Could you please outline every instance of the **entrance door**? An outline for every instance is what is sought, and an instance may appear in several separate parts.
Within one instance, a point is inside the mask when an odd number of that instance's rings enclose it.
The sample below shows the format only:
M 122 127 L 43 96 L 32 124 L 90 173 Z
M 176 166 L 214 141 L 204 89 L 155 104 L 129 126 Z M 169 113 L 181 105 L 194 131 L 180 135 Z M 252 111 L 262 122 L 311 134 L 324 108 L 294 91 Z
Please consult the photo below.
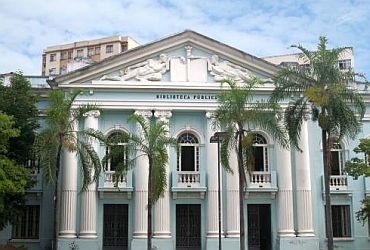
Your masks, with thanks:
M 176 250 L 201 250 L 201 205 L 176 205 Z
M 103 250 L 128 250 L 128 205 L 116 204 L 104 204 L 104 208 L 103 239 Z
M 248 250 L 271 250 L 271 216 L 270 205 L 264 204 L 253 205 L 248 205 Z

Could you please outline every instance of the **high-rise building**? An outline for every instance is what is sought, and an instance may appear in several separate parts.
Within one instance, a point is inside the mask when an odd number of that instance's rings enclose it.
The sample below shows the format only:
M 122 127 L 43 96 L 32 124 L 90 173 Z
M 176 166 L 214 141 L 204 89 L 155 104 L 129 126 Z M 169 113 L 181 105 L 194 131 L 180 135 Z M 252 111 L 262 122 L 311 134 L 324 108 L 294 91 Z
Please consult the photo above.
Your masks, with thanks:
M 109 57 L 139 46 L 139 45 L 133 38 L 126 36 L 112 36 L 98 39 L 82 41 L 66 44 L 50 46 L 43 51 L 42 60 L 42 75 L 44 76 L 65 74 L 72 71 L 95 62 L 97 62 Z

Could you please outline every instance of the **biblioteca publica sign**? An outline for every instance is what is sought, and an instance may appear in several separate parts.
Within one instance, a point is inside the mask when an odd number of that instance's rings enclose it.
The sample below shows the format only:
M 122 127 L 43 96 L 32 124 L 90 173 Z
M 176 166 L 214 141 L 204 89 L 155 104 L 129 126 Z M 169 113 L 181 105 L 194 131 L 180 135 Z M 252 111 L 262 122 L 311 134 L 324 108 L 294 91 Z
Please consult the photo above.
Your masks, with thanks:
M 217 95 L 215 94 L 156 94 L 156 99 L 163 100 L 217 100 Z

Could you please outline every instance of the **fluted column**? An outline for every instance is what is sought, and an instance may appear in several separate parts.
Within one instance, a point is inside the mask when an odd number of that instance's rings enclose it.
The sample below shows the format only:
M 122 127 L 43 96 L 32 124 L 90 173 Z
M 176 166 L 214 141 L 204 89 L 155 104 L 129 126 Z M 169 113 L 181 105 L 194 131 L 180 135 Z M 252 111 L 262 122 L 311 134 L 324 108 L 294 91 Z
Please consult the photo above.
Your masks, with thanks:
M 238 167 L 237 154 L 234 148 L 230 153 L 230 166 L 234 173 L 233 175 L 229 173 L 227 175 L 227 190 L 226 194 L 227 200 L 227 237 L 240 237 L 240 224 L 239 220 L 240 216 L 239 209 L 239 186 Z
M 214 134 L 218 130 L 213 128 L 212 124 L 213 116 L 212 112 L 206 112 L 207 122 L 207 135 L 206 139 L 207 149 L 207 185 L 207 203 L 208 201 L 207 210 L 207 214 L 208 218 L 207 220 L 208 224 L 207 237 L 218 237 L 219 220 L 218 207 L 219 206 L 218 201 L 218 143 L 210 143 L 210 139 Z M 221 184 L 220 189 L 222 195 L 222 186 Z M 221 223 L 222 221 L 222 211 L 221 213 Z M 222 210 L 222 201 L 221 203 L 221 212 Z M 220 176 L 220 177 L 222 181 L 222 176 Z M 221 225 L 221 230 L 223 228 Z
M 82 192 L 81 197 L 81 210 L 80 227 L 80 231 L 79 238 L 97 238 L 96 227 L 96 217 L 97 203 L 96 182 L 91 182 L 88 186 L 86 190 Z M 100 111 L 91 111 L 83 115 L 86 117 L 84 125 L 85 129 L 91 129 L 98 130 L 98 118 L 100 115 Z M 91 143 L 95 151 L 98 151 L 98 142 L 95 140 L 88 142 Z M 94 173 L 92 168 L 91 174 L 93 177 Z
M 296 151 L 295 156 L 296 163 L 295 174 L 297 194 L 297 215 L 298 221 L 297 226 L 298 236 L 314 236 L 312 209 L 311 179 L 310 176 L 310 160 L 308 138 L 308 132 L 307 123 L 305 120 L 302 125 L 301 131 L 301 135 L 300 139 L 299 144 L 303 152 Z
M 279 145 L 277 145 L 277 167 L 278 185 L 279 189 L 277 197 L 278 215 L 278 235 L 281 237 L 295 237 L 294 228 L 293 198 L 292 184 L 291 163 L 291 151 L 283 148 Z
M 147 215 L 148 187 L 149 165 L 148 160 L 146 156 L 142 156 L 142 152 L 137 152 L 137 155 L 135 171 L 135 189 L 134 193 L 135 197 L 135 218 L 133 238 L 147 238 Z M 139 110 L 134 113 L 144 117 L 148 119 L 152 117 L 152 112 L 149 110 Z M 137 134 L 141 136 L 142 132 L 141 127 L 137 124 Z
M 77 183 L 78 167 L 77 156 L 75 152 L 70 152 L 64 148 L 63 150 L 62 165 L 63 169 L 62 173 L 61 198 L 61 217 L 59 237 L 66 238 L 76 238 L 76 215 L 77 193 Z M 78 129 L 77 122 L 73 123 L 73 129 L 76 130 Z M 76 133 L 73 134 L 76 136 Z
M 159 199 L 154 205 L 154 213 L 155 217 L 154 224 L 154 238 L 171 238 L 170 225 L 170 210 L 169 187 L 169 180 L 170 175 L 169 166 L 167 162 L 166 166 L 167 180 L 166 178 L 167 186 L 164 192 L 164 196 L 159 198 Z M 169 120 L 172 116 L 172 112 L 167 110 L 159 110 L 154 112 L 154 116 L 160 120 L 167 123 L 167 129 L 169 129 Z M 167 148 L 167 152 L 169 153 L 169 148 Z

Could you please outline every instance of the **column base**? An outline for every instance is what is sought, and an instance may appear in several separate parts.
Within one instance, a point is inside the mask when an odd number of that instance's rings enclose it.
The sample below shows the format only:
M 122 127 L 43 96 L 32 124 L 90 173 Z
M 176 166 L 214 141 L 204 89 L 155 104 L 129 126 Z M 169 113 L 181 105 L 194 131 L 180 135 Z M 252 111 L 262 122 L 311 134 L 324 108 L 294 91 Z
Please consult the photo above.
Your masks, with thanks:
M 94 231 L 83 231 L 85 232 L 80 232 L 79 237 L 79 238 L 84 239 L 92 239 L 97 238 L 97 233 Z
M 145 238 L 140 238 L 134 237 L 131 242 L 131 249 L 140 250 L 147 250 L 147 239 Z
M 228 231 L 226 235 L 226 238 L 240 238 L 240 231 Z
M 75 239 L 59 239 L 58 242 L 58 249 L 69 249 L 88 250 L 101 250 L 101 244 L 97 238 L 93 239 L 81 239 L 77 238 Z
M 315 237 L 315 235 L 313 230 L 309 230 L 305 231 L 298 231 L 298 232 L 297 236 L 300 237 Z
M 172 237 L 170 232 L 156 232 L 153 234 L 153 238 L 163 239 L 167 239 Z
M 298 250 L 296 249 L 302 250 L 306 250 L 319 249 L 319 240 L 318 238 L 310 237 L 278 237 L 277 242 L 277 250 Z
M 206 237 L 209 238 L 218 238 L 219 236 L 219 232 L 217 231 L 210 231 L 212 232 L 208 232 Z M 224 232 L 222 230 L 221 232 L 221 237 L 224 238 L 225 236 Z
M 229 237 L 223 238 L 221 239 L 222 245 L 222 249 L 240 249 L 240 240 L 239 235 L 238 233 L 238 237 Z M 207 245 L 206 249 L 209 250 L 213 250 L 218 249 L 218 239 L 211 239 L 215 242 L 209 242 L 209 245 L 208 242 L 208 238 L 207 241 Z M 248 247 L 244 248 L 247 249 L 247 248 Z
M 174 241 L 172 237 L 168 237 L 170 238 L 153 238 L 152 241 L 152 245 L 153 249 L 157 249 L 159 250 L 163 249 L 168 250 L 174 249 L 175 244 L 174 244 L 173 240 Z M 136 248 L 131 248 L 134 249 Z
M 69 231 L 60 231 L 59 234 L 59 236 L 57 237 L 62 238 L 77 238 L 77 236 L 76 231 L 72 231 L 73 230 Z

